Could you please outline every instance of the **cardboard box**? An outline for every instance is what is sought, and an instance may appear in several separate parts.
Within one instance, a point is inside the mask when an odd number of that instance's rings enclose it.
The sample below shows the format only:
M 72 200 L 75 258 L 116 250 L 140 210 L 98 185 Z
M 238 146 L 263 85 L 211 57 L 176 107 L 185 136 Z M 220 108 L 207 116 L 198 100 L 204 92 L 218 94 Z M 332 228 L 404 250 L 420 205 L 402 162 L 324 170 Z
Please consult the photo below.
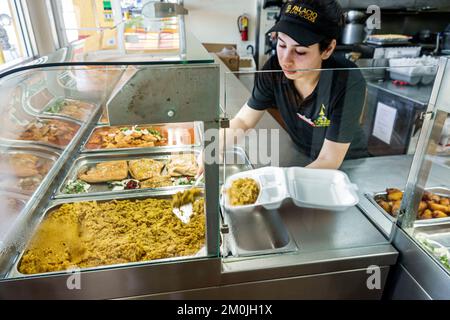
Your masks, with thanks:
M 215 53 L 221 52 L 224 48 L 231 49 L 237 49 L 237 47 L 235 44 L 217 43 L 203 43 L 203 45 L 206 49 L 208 52 Z
M 236 44 L 212 43 L 203 43 L 203 45 L 207 51 L 212 53 L 216 53 L 219 58 L 224 62 L 231 71 L 239 71 L 240 60 L 239 56 L 236 52 Z

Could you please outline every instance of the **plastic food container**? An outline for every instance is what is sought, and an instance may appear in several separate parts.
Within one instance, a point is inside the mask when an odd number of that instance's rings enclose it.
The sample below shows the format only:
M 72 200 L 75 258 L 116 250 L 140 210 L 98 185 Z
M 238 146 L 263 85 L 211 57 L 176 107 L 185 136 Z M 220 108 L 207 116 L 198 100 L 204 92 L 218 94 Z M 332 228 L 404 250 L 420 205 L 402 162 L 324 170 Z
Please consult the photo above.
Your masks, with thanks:
M 347 175 L 343 172 L 338 170 L 318 169 L 311 169 L 299 167 L 282 168 L 278 167 L 265 167 L 238 173 L 229 177 L 226 181 L 222 198 L 223 204 L 227 210 L 236 211 L 240 211 L 253 208 L 256 206 L 262 206 L 268 210 L 274 210 L 280 207 L 284 199 L 291 198 L 295 205 L 300 207 L 320 209 L 336 211 L 341 211 L 353 206 L 359 202 L 359 198 L 356 192 L 357 186 L 351 183 Z M 227 191 L 231 186 L 234 180 L 241 178 L 253 178 L 259 185 L 260 191 L 255 203 L 250 205 L 232 206 L 229 201 Z

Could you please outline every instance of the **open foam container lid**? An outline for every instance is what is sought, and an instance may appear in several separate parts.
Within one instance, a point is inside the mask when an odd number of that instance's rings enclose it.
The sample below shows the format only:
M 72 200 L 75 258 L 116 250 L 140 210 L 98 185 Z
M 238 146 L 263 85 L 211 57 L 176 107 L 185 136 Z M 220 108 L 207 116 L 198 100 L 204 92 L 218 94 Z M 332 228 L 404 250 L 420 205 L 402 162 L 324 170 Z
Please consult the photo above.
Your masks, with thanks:
M 262 206 L 266 209 L 271 210 L 278 209 L 281 205 L 284 199 L 291 198 L 295 205 L 300 207 L 322 209 L 326 210 L 341 211 L 353 206 L 359 202 L 359 198 L 356 192 L 357 186 L 351 183 L 347 175 L 343 172 L 338 170 L 324 169 L 312 169 L 300 167 L 291 167 L 287 168 L 273 167 L 264 167 L 258 169 L 241 172 L 228 177 L 223 187 L 225 191 L 222 198 L 223 204 L 227 210 L 237 211 L 241 210 L 250 209 L 256 206 Z M 250 205 L 232 206 L 229 201 L 229 198 L 226 192 L 231 186 L 233 181 L 243 178 L 252 178 L 258 183 L 260 190 L 258 197 L 255 203 Z

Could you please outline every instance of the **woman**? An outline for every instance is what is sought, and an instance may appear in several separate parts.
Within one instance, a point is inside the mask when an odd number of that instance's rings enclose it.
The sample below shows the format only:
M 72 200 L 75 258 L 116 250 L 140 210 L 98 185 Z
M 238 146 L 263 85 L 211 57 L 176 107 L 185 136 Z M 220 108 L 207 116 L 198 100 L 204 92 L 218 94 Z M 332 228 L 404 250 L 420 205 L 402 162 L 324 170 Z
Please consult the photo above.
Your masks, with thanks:
M 282 10 L 280 20 L 269 32 L 273 32 L 278 39 L 277 46 L 277 55 L 273 57 L 264 65 L 263 70 L 281 70 L 277 72 L 266 72 L 257 74 L 251 97 L 231 121 L 226 137 L 233 135 L 233 129 L 249 130 L 255 126 L 268 108 L 277 109 L 283 121 L 284 126 L 297 147 L 309 160 L 307 167 L 336 169 L 340 167 L 345 158 L 363 157 L 367 155 L 365 141 L 359 123 L 364 103 L 366 86 L 364 79 L 358 70 L 342 70 L 342 68 L 356 68 L 355 64 L 343 58 L 339 58 L 333 54 L 344 23 L 343 12 L 336 0 L 293 0 L 287 2 Z M 327 69 L 324 71 L 295 71 L 302 69 Z

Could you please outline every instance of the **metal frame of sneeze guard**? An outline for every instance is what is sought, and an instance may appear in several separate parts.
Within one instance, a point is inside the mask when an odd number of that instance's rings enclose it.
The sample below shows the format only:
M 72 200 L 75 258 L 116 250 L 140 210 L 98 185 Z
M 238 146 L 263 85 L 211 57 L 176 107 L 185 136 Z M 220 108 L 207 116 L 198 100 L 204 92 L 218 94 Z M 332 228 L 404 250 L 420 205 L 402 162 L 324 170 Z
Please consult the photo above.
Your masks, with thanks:
M 447 57 L 441 57 L 439 63 L 439 68 L 426 112 L 424 114 L 424 122 L 417 146 L 408 178 L 400 211 L 398 222 L 401 227 L 406 230 L 412 228 L 416 219 L 416 215 L 428 177 L 431 169 L 431 162 L 425 158 L 430 146 L 430 139 L 441 132 L 434 132 L 433 128 L 442 128 L 446 117 L 438 116 L 437 111 L 450 112 L 450 102 L 445 100 L 450 95 L 444 89 L 450 86 L 450 59 Z

